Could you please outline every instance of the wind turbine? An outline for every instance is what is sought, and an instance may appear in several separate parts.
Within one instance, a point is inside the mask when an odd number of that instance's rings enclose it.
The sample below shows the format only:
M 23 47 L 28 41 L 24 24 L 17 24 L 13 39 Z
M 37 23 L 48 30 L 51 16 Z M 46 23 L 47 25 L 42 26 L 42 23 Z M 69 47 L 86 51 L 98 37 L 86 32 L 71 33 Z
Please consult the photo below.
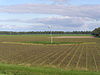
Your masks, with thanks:
M 12 35 L 12 32 L 10 30 L 10 35 Z
M 48 27 L 50 30 L 50 42 L 52 45 L 53 41 L 53 37 L 52 34 L 53 36 L 52 30 L 52 26 L 50 24 Z

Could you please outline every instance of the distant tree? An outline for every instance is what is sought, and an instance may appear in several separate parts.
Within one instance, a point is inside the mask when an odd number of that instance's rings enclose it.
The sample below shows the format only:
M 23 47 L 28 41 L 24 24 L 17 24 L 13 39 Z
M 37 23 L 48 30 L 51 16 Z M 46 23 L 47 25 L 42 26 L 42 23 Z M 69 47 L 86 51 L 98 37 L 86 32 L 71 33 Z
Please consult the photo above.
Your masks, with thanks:
M 50 34 L 51 32 L 49 31 L 35 31 L 23 32 L 19 32 L 7 31 L 0 31 L 0 35 L 21 35 L 25 34 L 23 35 L 28 34 Z M 64 31 L 53 31 L 52 30 L 52 34 L 91 34 L 91 31 L 74 31 L 70 32 L 66 31 L 68 32 Z
M 92 35 L 97 36 L 95 37 L 100 37 L 100 26 L 98 29 L 97 27 L 94 31 L 93 29 Z

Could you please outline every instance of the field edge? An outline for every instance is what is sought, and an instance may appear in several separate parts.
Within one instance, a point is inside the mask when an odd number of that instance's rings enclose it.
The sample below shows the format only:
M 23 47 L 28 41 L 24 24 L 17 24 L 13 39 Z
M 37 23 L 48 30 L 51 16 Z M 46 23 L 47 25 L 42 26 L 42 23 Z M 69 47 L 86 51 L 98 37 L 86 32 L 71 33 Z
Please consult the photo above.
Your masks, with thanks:
M 88 71 L 82 71 L 68 70 L 61 69 L 59 68 L 45 67 L 39 66 L 41 67 L 36 66 L 38 67 L 31 67 L 19 65 L 7 64 L 0 63 L 0 75 L 16 75 L 14 74 L 19 75 L 25 75 L 23 74 L 28 75 L 26 74 L 31 75 L 37 75 L 35 74 L 40 75 L 100 75 L 100 72 L 94 72 L 90 71 L 92 72 Z

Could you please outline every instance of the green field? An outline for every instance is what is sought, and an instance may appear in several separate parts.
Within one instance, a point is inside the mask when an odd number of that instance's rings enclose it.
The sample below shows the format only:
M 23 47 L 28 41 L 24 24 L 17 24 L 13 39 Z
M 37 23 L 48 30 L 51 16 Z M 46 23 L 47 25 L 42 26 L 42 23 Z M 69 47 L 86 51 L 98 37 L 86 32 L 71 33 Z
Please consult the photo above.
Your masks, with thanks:
M 39 66 L 41 67 L 28 67 L 15 65 L 8 64 L 10 65 L 6 64 L 0 64 L 0 72 L 1 74 L 0 75 L 100 75 L 100 72 L 94 72 L 90 71 L 92 72 L 86 71 L 71 71 L 58 68 L 57 70 L 57 68 L 43 67 Z
M 56 38 L 52 39 L 58 44 L 47 44 L 48 43 L 50 42 L 50 36 L 48 35 L 11 35 L 0 35 L 0 62 L 3 64 L 0 64 L 0 71 L 1 75 L 100 75 L 100 38 Z M 47 43 L 45 44 L 34 44 L 35 43 L 42 43 Z M 63 45 L 63 43 L 67 43 L 69 45 Z M 72 35 L 73 37 L 78 35 Z M 17 42 L 22 42 L 20 43 L 15 43 Z M 57 36 L 59 35 L 55 35 L 53 36 Z M 69 35 L 65 35 L 67 36 L 71 36 Z M 79 36 L 83 36 L 81 35 L 79 35 Z M 61 42 L 60 43 L 60 44 L 57 43 Z M 90 35 L 85 35 L 88 36 Z M 29 43 L 34 43 L 32 44 Z M 79 44 L 76 44 L 77 43 Z
M 27 41 L 23 42 L 18 42 L 21 43 L 26 43 L 39 44 L 81 44 L 83 42 L 52 42 L 52 43 L 49 41 Z M 17 42 L 16 41 L 16 43 L 17 43 Z

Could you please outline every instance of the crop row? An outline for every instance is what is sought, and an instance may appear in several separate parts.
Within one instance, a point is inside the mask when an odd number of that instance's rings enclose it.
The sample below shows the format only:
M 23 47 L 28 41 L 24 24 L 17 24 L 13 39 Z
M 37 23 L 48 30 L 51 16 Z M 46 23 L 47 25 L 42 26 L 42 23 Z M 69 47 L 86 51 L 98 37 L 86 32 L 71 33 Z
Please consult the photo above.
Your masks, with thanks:
M 36 65 L 34 64 L 39 65 L 44 65 L 55 66 L 68 69 L 87 70 L 100 71 L 100 49 L 99 45 L 80 45 L 82 44 L 78 45 L 61 45 L 57 46 L 59 45 L 52 46 L 54 45 L 46 46 L 45 45 L 39 46 L 26 46 L 22 45 L 24 46 L 9 44 L 0 44 L 0 61 L 3 62 L 11 63 L 16 64 L 25 64 Z

